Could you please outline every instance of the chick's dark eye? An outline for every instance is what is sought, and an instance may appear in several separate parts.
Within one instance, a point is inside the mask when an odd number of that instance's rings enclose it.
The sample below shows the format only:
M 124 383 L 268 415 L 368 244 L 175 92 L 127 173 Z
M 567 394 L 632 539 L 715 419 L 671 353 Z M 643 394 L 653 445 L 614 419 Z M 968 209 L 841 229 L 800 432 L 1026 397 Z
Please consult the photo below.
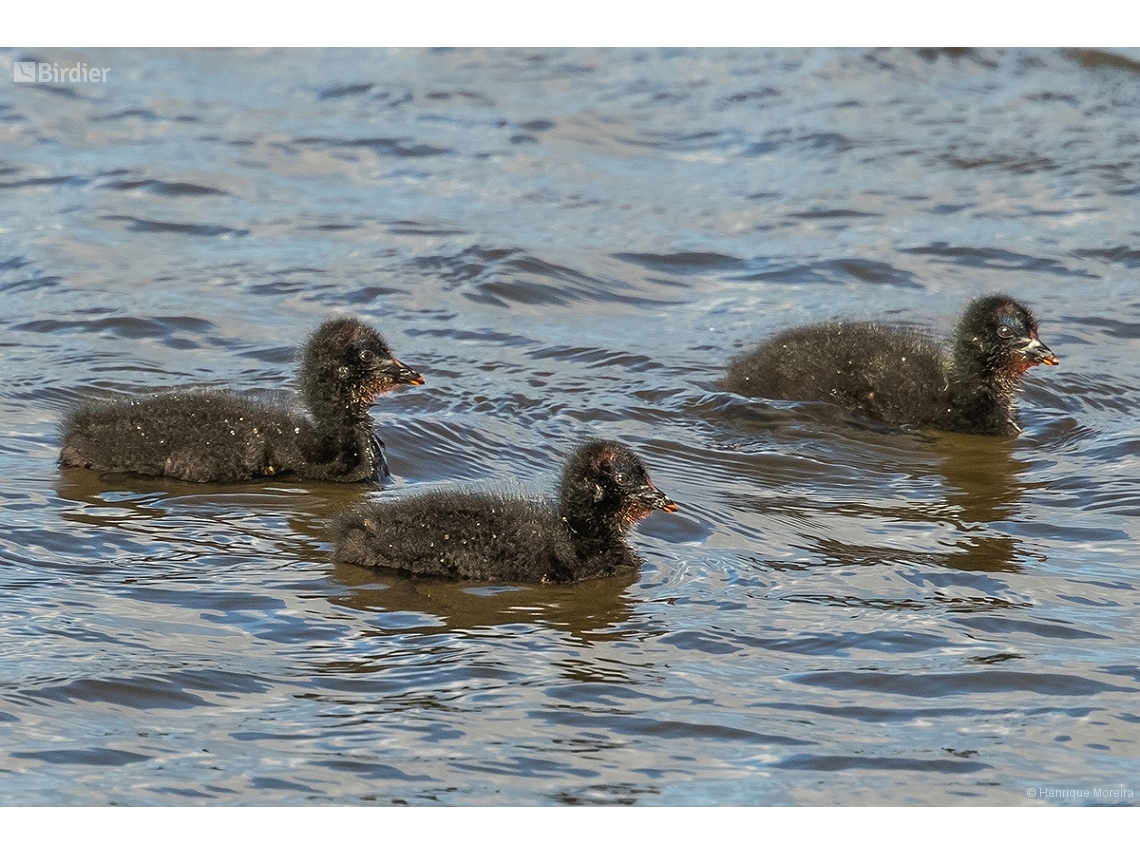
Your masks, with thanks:
M 366 349 L 359 351 L 358 358 L 363 362 L 369 362 L 374 359 L 374 355 L 373 351 Z
M 615 476 L 615 480 L 617 484 L 624 487 L 629 484 L 631 479 L 629 474 L 625 472 L 618 472 Z
M 1004 323 L 998 326 L 997 331 L 998 336 L 1004 339 L 1009 339 L 1013 337 L 1014 333 L 1012 329 L 1008 325 Z

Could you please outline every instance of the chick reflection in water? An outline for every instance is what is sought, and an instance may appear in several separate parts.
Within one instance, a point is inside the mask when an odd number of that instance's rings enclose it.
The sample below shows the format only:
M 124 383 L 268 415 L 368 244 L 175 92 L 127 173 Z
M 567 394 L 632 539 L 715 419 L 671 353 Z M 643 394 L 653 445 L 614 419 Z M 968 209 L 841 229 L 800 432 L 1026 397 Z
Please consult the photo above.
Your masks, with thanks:
M 963 550 L 947 556 L 945 563 L 950 568 L 971 571 L 998 572 L 1018 572 L 1021 568 L 1021 544 L 1019 539 L 992 525 L 1012 519 L 1016 516 L 1024 487 L 1021 476 L 1031 465 L 1014 456 L 1009 443 L 962 435 L 944 434 L 938 437 L 936 448 L 942 457 L 939 468 L 948 491 L 947 497 L 955 525 L 964 533 Z
M 429 636 L 463 630 L 525 625 L 555 629 L 579 640 L 617 640 L 635 635 L 640 630 L 628 628 L 638 600 L 631 587 L 637 578 L 625 575 L 587 580 L 571 585 L 532 585 L 481 583 L 393 573 L 380 575 L 372 568 L 338 563 L 331 573 L 341 588 L 329 598 L 337 606 L 372 614 L 367 633 Z
M 653 484 L 641 460 L 628 448 L 616 442 L 594 441 L 579 447 L 564 468 L 557 506 L 505 496 L 442 492 L 401 500 L 367 503 L 334 522 L 335 559 L 359 565 L 405 571 L 414 575 L 475 581 L 561 584 L 636 571 L 642 561 L 624 539 L 634 524 L 657 509 L 672 512 L 678 506 Z

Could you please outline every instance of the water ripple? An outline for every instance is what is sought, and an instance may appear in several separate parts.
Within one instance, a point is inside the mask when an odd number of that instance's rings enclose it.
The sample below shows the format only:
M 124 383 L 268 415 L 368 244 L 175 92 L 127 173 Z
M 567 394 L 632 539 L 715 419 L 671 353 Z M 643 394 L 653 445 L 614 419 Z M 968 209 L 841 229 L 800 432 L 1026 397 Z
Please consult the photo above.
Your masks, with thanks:
M 789 676 L 789 680 L 801 685 L 847 691 L 864 691 L 920 697 L 948 697 L 958 694 L 1027 693 L 1066 696 L 1086 696 L 1107 693 L 1132 693 L 1140 690 L 1068 674 L 1015 671 L 983 671 L 960 674 L 896 674 L 873 671 L 836 671 Z

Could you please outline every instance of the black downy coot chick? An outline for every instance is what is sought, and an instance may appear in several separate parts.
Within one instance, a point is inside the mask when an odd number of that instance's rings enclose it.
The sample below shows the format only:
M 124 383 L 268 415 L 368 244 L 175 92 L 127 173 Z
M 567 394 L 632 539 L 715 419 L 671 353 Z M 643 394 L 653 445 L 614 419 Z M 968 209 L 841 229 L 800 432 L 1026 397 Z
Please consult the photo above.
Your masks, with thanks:
M 219 391 L 178 391 L 140 399 L 124 398 L 85 404 L 70 414 L 65 423 L 60 464 L 111 472 L 125 472 L 197 482 L 238 481 L 293 473 L 304 478 L 348 482 L 380 479 L 386 472 L 382 443 L 374 436 L 369 408 L 376 397 L 401 384 L 421 385 L 423 376 L 394 358 L 380 334 L 354 318 L 325 321 L 309 338 L 299 370 L 299 392 L 308 415 Z
M 634 524 L 656 509 L 673 512 L 677 505 L 653 484 L 641 460 L 626 446 L 610 441 L 592 441 L 578 448 L 565 466 L 557 505 L 493 494 L 437 492 L 400 500 L 365 503 L 334 522 L 335 559 L 343 562 L 403 571 L 419 576 L 482 581 L 560 584 L 636 570 L 642 561 L 624 539 Z
M 741 394 L 772 399 L 834 402 L 873 418 L 901 425 L 972 434 L 1016 436 L 1021 430 L 1015 419 L 1013 396 L 1022 374 L 1035 364 L 1057 365 L 1059 360 L 1038 338 L 1037 322 L 1029 310 L 1005 294 L 974 299 L 958 322 L 948 355 L 928 334 L 917 330 L 875 323 L 836 322 L 793 329 L 777 335 L 731 363 L 721 388 Z

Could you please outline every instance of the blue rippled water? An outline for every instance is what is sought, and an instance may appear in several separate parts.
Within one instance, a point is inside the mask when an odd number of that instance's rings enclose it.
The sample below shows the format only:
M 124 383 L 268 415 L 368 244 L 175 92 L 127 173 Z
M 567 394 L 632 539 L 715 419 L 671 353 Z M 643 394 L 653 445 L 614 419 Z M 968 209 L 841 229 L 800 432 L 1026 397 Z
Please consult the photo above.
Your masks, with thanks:
M 0 492 L 0 805 L 542 804 L 749 805 L 1136 804 L 1140 781 L 1140 436 L 1140 226 L 1140 54 L 1121 51 L 686 50 L 226 51 L 0 50 Z M 369 486 L 280 482 L 202 486 L 58 469 L 59 422 L 69 407 L 92 396 L 199 384 L 281 394 L 291 389 L 298 346 L 321 320 L 338 313 L 363 317 L 428 381 L 376 404 L 397 496 L 445 484 L 549 494 L 569 448 L 595 435 L 629 442 L 681 510 L 645 520 L 632 539 L 647 562 L 638 576 L 550 588 L 423 583 L 331 562 L 327 522 L 370 492 Z M 1017 439 L 913 434 L 861 423 L 823 404 L 752 401 L 717 389 L 725 364 L 744 347 L 786 326 L 839 317 L 883 318 L 948 331 L 970 297 L 1000 289 L 1030 304 L 1061 364 L 1026 376 Z M 109 67 L 107 83 L 13 83 L 13 62 Z

